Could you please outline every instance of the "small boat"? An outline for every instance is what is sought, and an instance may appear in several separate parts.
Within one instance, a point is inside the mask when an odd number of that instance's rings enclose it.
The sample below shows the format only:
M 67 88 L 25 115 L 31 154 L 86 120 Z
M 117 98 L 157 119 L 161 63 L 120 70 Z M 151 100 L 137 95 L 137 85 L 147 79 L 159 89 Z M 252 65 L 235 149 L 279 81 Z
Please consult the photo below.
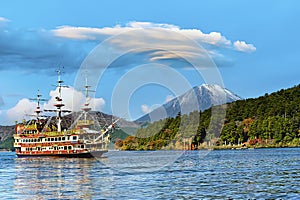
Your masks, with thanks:
M 56 102 L 53 106 L 57 109 L 51 110 L 44 110 L 44 111 L 57 113 L 56 119 L 56 123 L 51 123 L 51 117 L 40 116 L 42 111 L 39 103 L 46 100 L 41 98 L 43 96 L 38 93 L 35 99 L 37 102 L 37 106 L 35 112 L 35 119 L 28 122 L 17 123 L 15 128 L 14 141 L 14 145 L 17 157 L 47 156 L 84 158 L 99 157 L 108 151 L 107 146 L 110 141 L 110 134 L 114 127 L 114 124 L 110 125 L 103 129 L 95 128 L 95 121 L 92 117 L 88 117 L 91 110 L 89 106 L 88 99 L 89 86 L 87 84 L 87 80 L 85 86 L 86 100 L 81 113 L 69 128 L 62 130 L 62 114 L 72 112 L 63 109 L 64 106 L 61 93 L 62 93 L 62 88 L 68 86 L 62 85 L 63 82 L 60 78 L 60 70 L 58 70 L 58 78 L 56 87 L 58 88 L 58 96 L 55 98 Z

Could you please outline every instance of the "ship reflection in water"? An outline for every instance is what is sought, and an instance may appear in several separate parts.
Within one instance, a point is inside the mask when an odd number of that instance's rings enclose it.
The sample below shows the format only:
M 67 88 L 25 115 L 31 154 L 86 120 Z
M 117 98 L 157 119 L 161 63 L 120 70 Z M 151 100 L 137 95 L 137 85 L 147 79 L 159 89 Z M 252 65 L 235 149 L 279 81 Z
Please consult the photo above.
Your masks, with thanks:
M 78 158 L 67 158 L 69 159 L 45 157 L 16 158 L 15 152 L 0 152 L 0 199 L 104 199 L 299 199 L 300 177 L 300 148 L 276 148 L 274 149 L 232 150 L 209 151 L 209 153 L 201 151 L 191 151 L 183 152 L 180 157 L 175 151 L 153 152 L 108 152 L 107 158 L 94 159 Z M 168 160 L 169 164 L 165 166 Z
M 17 196 L 23 199 L 93 199 L 95 186 L 92 184 L 100 184 L 93 180 L 95 179 L 105 181 L 105 179 L 101 179 L 101 177 L 96 177 L 93 172 L 100 170 L 104 171 L 109 170 L 96 159 L 69 159 L 45 157 L 39 158 L 18 158 L 15 160 L 16 174 L 14 186 L 14 190 Z

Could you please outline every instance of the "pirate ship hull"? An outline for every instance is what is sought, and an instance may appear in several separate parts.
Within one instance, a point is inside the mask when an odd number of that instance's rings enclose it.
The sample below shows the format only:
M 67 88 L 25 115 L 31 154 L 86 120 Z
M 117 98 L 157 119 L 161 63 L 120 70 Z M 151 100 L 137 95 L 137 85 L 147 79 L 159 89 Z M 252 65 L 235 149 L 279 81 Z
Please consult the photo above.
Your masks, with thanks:
M 101 157 L 103 153 L 107 153 L 107 145 L 109 141 L 106 134 L 102 131 L 96 132 L 85 128 L 81 128 L 77 130 L 70 131 L 56 132 L 39 132 L 38 129 L 35 129 L 36 125 L 30 125 L 18 124 L 16 127 L 16 133 L 14 136 L 14 146 L 16 150 L 16 155 L 19 157 L 31 157 L 46 156 L 65 157 L 86 158 L 97 157 Z
M 97 158 L 102 157 L 103 154 L 108 152 L 106 151 L 108 150 L 101 150 L 103 151 L 85 152 L 81 153 L 77 152 L 60 152 L 62 151 L 54 152 L 20 152 L 16 154 L 19 158 L 30 157 L 43 157 L 43 156 L 47 157 L 51 157 L 70 158 Z

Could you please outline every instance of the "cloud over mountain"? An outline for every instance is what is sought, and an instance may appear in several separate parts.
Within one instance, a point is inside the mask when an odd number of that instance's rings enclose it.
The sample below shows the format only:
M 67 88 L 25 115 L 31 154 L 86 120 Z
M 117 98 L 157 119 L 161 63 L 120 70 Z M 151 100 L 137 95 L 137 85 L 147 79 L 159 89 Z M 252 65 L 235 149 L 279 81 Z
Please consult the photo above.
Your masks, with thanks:
M 183 29 L 178 26 L 170 24 L 146 22 L 130 22 L 123 26 L 119 25 L 112 27 L 86 27 L 60 26 L 50 30 L 42 28 L 23 28 L 13 27 L 9 19 L 0 16 L 0 24 L 6 24 L 0 27 L 0 58 L 2 62 L 0 64 L 0 70 L 7 69 L 16 69 L 34 73 L 56 69 L 58 65 L 64 66 L 66 71 L 71 72 L 78 69 L 83 60 L 96 45 L 110 38 L 108 45 L 105 50 L 109 49 L 109 52 L 119 52 L 125 49 L 131 51 L 126 53 L 126 62 L 121 66 L 126 68 L 131 63 L 142 61 L 153 62 L 167 62 L 170 66 L 183 68 L 190 66 L 186 59 L 201 61 L 205 67 L 205 61 L 200 59 L 206 56 L 211 56 L 218 64 L 224 62 L 222 50 L 228 50 L 246 52 L 251 52 L 255 51 L 255 46 L 239 40 L 234 42 L 228 39 L 220 32 L 203 33 L 200 29 Z M 112 66 L 120 66 L 120 63 L 115 62 Z
M 203 61 L 203 57 L 211 57 L 220 62 L 220 58 L 223 58 L 222 50 L 228 50 L 246 52 L 252 52 L 256 49 L 253 44 L 248 44 L 244 41 L 236 41 L 232 42 L 219 32 L 204 33 L 198 29 L 183 29 L 177 26 L 170 24 L 160 24 L 148 22 L 129 22 L 124 26 L 106 27 L 102 28 L 86 27 L 60 26 L 53 30 L 54 35 L 58 37 L 81 41 L 102 41 L 106 38 L 109 38 L 109 43 L 113 48 L 110 50 L 129 51 L 136 54 L 144 54 L 148 57 L 148 61 L 158 61 L 160 62 L 168 60 L 181 62 L 186 59 L 196 60 L 198 61 L 202 59 L 199 63 L 204 63 L 207 61 Z M 187 67 L 186 63 L 180 67 Z

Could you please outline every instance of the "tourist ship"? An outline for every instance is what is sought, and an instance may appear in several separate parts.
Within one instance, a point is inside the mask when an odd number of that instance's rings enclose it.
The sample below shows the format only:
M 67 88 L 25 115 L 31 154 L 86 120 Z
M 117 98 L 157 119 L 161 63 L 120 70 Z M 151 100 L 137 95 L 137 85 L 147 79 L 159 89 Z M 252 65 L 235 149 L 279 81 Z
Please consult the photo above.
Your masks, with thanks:
M 14 138 L 14 145 L 17 157 L 42 156 L 73 157 L 81 157 L 85 158 L 96 157 L 101 157 L 103 153 L 107 153 L 107 146 L 110 141 L 110 133 L 113 128 L 113 124 L 101 129 L 96 126 L 95 120 L 88 114 L 91 109 L 88 102 L 88 92 L 90 91 L 86 81 L 85 89 L 86 97 L 85 103 L 79 116 L 69 128 L 62 130 L 62 114 L 71 112 L 67 110 L 63 110 L 64 105 L 61 94 L 62 94 L 62 88 L 67 86 L 62 85 L 63 82 L 60 78 L 60 70 L 58 70 L 58 78 L 56 87 L 58 88 L 58 96 L 55 98 L 56 102 L 53 106 L 57 109 L 51 110 L 45 110 L 45 111 L 57 113 L 56 120 L 56 124 L 51 123 L 51 118 L 42 116 L 40 115 L 42 111 L 40 105 L 40 101 L 46 101 L 40 97 L 42 96 L 38 93 L 35 99 L 37 102 L 37 106 L 35 112 L 35 119 L 28 122 L 16 123 Z

